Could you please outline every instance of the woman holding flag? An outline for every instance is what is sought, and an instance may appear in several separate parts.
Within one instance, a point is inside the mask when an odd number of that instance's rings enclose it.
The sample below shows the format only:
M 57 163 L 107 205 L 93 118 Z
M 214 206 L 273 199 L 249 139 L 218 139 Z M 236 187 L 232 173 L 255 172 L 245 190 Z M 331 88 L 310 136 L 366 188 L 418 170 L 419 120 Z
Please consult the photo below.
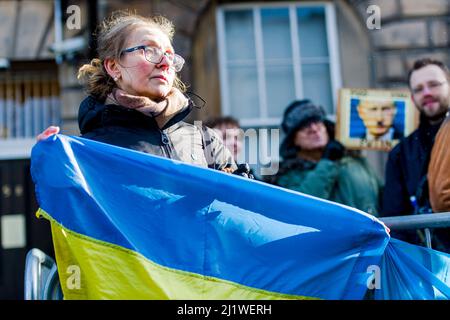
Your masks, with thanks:
M 159 156 L 180 160 L 192 164 L 247 176 L 248 166 L 242 166 L 238 169 L 232 156 L 215 132 L 209 128 L 192 125 L 182 121 L 190 112 L 195 105 L 184 93 L 185 87 L 177 75 L 184 65 L 184 59 L 175 52 L 171 42 L 174 35 L 174 25 L 163 17 L 147 18 L 125 12 L 118 12 L 102 22 L 98 36 L 98 57 L 79 68 L 78 77 L 85 85 L 88 96 L 80 105 L 78 119 L 82 137 Z M 59 127 L 49 127 L 36 138 L 41 140 L 59 132 Z

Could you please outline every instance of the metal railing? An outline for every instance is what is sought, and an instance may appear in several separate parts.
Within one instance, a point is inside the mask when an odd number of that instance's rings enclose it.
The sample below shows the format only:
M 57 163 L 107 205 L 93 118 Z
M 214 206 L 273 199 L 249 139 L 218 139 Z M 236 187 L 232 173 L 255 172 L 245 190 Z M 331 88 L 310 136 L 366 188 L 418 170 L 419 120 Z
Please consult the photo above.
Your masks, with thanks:
M 399 216 L 379 218 L 385 224 L 392 230 L 420 229 L 423 228 L 437 228 L 450 227 L 450 212 L 444 212 L 442 213 L 437 213 L 423 214 L 413 215 Z
M 425 229 L 426 240 L 427 248 L 432 248 L 431 243 L 431 237 L 429 229 L 432 228 L 441 228 L 450 227 L 450 212 L 441 212 L 439 213 L 429 213 L 401 216 L 379 218 L 389 229 L 394 230 Z
M 57 267 L 55 261 L 49 256 L 37 248 L 33 248 L 27 253 L 25 265 L 24 290 L 24 296 L 25 300 L 62 300 L 63 298 L 62 292 L 59 280 Z

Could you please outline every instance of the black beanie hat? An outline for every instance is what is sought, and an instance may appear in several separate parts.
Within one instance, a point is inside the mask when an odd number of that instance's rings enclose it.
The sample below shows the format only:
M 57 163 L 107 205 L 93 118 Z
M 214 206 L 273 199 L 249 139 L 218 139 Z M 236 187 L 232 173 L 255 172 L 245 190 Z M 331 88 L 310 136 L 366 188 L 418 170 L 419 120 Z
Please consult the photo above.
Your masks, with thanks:
M 280 147 L 280 155 L 285 159 L 296 155 L 296 149 L 290 145 L 292 136 L 300 129 L 306 126 L 312 122 L 326 122 L 326 114 L 322 107 L 314 104 L 308 99 L 298 100 L 294 101 L 288 106 L 284 112 L 283 118 L 281 126 L 285 134 L 285 137 Z

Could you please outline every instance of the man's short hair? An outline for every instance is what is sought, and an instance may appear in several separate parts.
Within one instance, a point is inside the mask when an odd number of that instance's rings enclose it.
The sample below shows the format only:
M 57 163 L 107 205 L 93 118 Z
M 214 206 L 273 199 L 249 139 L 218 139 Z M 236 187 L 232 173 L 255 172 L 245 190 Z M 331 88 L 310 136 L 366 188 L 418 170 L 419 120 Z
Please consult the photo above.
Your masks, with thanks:
M 238 120 L 230 116 L 226 116 L 224 117 L 219 117 L 207 120 L 205 123 L 206 126 L 211 128 L 215 128 L 220 126 L 241 128 Z
M 430 58 L 421 58 L 423 59 L 416 60 L 413 65 L 411 69 L 408 73 L 407 81 L 408 83 L 408 87 L 410 87 L 410 80 L 413 72 L 429 65 L 435 65 L 439 67 L 445 74 L 448 80 L 449 79 L 450 81 L 450 72 L 448 68 L 442 61 Z

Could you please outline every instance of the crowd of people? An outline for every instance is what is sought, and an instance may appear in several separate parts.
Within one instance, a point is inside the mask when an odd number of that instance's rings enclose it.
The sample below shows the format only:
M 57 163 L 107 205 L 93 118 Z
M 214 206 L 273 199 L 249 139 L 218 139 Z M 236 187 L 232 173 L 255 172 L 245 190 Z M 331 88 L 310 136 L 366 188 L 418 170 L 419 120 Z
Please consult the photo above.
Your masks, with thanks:
M 385 171 L 384 186 L 360 154 L 349 153 L 338 141 L 333 139 L 333 123 L 325 119 L 325 114 L 321 108 L 306 100 L 293 102 L 285 111 L 282 124 L 286 137 L 280 147 L 280 154 L 284 159 L 277 175 L 271 178 L 269 182 L 288 188 L 351 206 L 381 217 L 409 215 L 415 214 L 450 211 L 450 183 L 449 168 L 450 152 L 445 142 L 450 133 L 450 124 L 448 120 L 442 125 L 449 111 L 450 101 L 449 71 L 443 62 L 427 58 L 423 58 L 415 62 L 407 77 L 412 100 L 420 115 L 420 123 L 418 128 L 408 136 L 404 138 L 390 151 Z M 441 251 L 450 252 L 450 236 L 448 227 L 431 230 L 432 247 Z M 426 245 L 426 238 L 421 230 L 407 230 L 405 231 L 393 231 L 390 235 L 415 244 Z
M 450 212 L 450 148 L 446 147 L 446 141 L 450 141 L 450 117 L 448 113 L 450 105 L 450 72 L 443 62 L 427 58 L 416 60 L 406 78 L 413 102 L 420 114 L 419 127 L 409 135 L 405 137 L 390 151 L 386 165 L 384 179 L 379 178 L 360 151 L 348 150 L 338 141 L 334 139 L 334 123 L 327 118 L 323 108 L 306 99 L 292 102 L 285 110 L 281 126 L 285 136 L 280 146 L 280 155 L 282 160 L 278 173 L 265 179 L 269 183 L 347 205 L 379 217 L 402 216 L 425 213 Z M 376 125 L 366 115 L 369 105 L 362 103 L 358 104 L 358 112 L 370 133 L 386 134 L 395 112 L 394 106 L 387 103 L 376 105 L 380 118 Z M 438 228 L 431 231 L 431 244 L 434 249 L 450 253 L 450 228 Z M 394 231 L 390 235 L 415 244 L 426 245 L 426 237 L 423 230 Z M 235 128 L 239 124 L 235 119 Z
M 176 74 L 183 68 L 184 59 L 175 53 L 172 44 L 174 29 L 171 22 L 161 17 L 146 18 L 133 14 L 115 14 L 102 23 L 98 36 L 98 57 L 80 68 L 78 76 L 84 82 L 88 96 L 79 106 L 79 127 L 83 137 L 110 144 L 252 178 L 250 167 L 246 163 L 237 164 L 236 160 L 242 147 L 239 122 L 231 117 L 211 120 L 209 126 L 196 126 L 183 121 L 193 108 L 192 100 L 184 93 L 185 87 Z M 416 61 L 407 78 L 412 99 L 420 114 L 420 126 L 390 151 L 383 183 L 360 152 L 346 149 L 334 136 L 334 123 L 328 119 L 322 107 L 307 99 L 294 101 L 286 108 L 281 125 L 284 135 L 280 148 L 281 163 L 278 173 L 264 180 L 269 183 L 347 205 L 379 217 L 408 215 L 426 212 L 450 211 L 450 177 L 448 173 L 450 149 L 445 147 L 450 135 L 450 121 L 445 121 L 450 102 L 449 70 L 442 62 L 426 58 Z M 381 137 L 394 132 L 387 132 L 396 111 L 394 106 L 388 105 L 380 112 L 388 123 L 377 122 L 366 126 L 368 130 L 366 134 Z M 434 248 L 450 252 L 448 229 L 436 229 L 433 233 Z M 412 243 L 423 244 L 423 236 L 416 230 L 392 234 Z M 366 124 L 366 114 L 373 109 L 369 104 L 361 102 L 357 111 Z M 60 131 L 58 127 L 51 127 L 38 136 L 38 141 Z

